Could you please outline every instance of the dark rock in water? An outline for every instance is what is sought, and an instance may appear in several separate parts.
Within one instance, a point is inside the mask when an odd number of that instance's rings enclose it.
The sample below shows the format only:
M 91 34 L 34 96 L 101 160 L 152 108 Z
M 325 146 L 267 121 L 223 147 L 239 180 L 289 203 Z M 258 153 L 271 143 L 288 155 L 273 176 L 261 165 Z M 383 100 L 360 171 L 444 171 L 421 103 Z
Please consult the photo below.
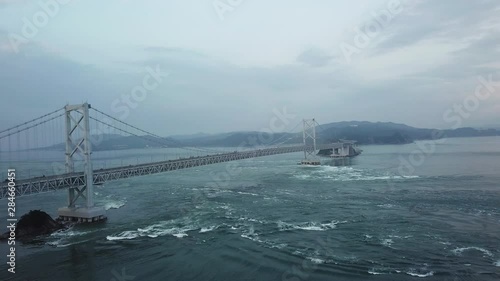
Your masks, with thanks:
M 16 236 L 16 240 L 24 240 L 34 238 L 41 235 L 47 235 L 66 227 L 64 225 L 54 220 L 51 216 L 44 212 L 39 210 L 33 210 L 28 213 L 22 216 L 18 222 L 16 228 L 15 232 Z M 10 232 L 8 232 L 0 236 L 0 240 L 8 239 Z

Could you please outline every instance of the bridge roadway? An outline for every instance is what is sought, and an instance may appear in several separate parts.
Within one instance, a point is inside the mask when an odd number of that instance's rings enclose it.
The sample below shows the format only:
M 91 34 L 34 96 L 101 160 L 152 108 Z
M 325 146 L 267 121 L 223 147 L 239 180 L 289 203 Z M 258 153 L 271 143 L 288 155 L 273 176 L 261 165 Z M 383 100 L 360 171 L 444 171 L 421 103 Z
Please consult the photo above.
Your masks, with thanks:
M 160 173 L 176 170 L 245 159 L 280 154 L 304 151 L 304 145 L 290 146 L 270 148 L 266 148 L 249 151 L 223 153 L 198 157 L 185 158 L 173 160 L 134 165 L 124 166 L 113 168 L 94 170 L 93 178 L 94 184 L 102 184 L 108 181 Z M 16 197 L 20 196 L 52 191 L 84 185 L 84 176 L 83 172 L 76 172 L 58 175 L 34 178 L 16 181 Z M 8 197 L 8 187 L 5 181 L 0 184 L 0 199 Z M 329 144 L 320 144 L 315 147 L 318 149 L 326 149 L 340 146 L 342 144 L 336 143 Z

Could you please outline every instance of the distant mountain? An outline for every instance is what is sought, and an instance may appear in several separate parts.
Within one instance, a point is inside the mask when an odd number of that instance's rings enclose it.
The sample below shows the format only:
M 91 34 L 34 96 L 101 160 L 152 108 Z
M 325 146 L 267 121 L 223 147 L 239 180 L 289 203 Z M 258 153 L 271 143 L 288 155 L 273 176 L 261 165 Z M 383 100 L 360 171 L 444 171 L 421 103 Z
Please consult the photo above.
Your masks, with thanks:
M 433 130 L 429 129 L 421 129 L 401 124 L 389 122 L 379 122 L 375 123 L 363 121 L 351 121 L 349 122 L 340 122 L 327 124 L 319 126 L 317 131 L 321 139 L 324 139 L 329 141 L 343 139 L 355 140 L 360 144 L 400 144 L 409 143 L 419 139 L 431 139 Z
M 500 130 L 490 129 L 461 128 L 454 130 L 443 130 L 416 128 L 407 125 L 388 122 L 379 122 L 375 123 L 363 121 L 351 121 L 349 122 L 343 122 L 331 123 L 319 126 L 317 130 L 320 139 L 324 139 L 328 141 L 343 139 L 356 140 L 360 144 L 401 144 L 410 143 L 416 140 L 432 139 L 437 132 L 444 137 L 468 137 L 491 136 L 500 136 Z
M 406 144 L 419 140 L 432 139 L 436 131 L 447 138 L 460 137 L 500 136 L 500 130 L 492 129 L 461 128 L 454 130 L 440 130 L 416 128 L 407 125 L 388 122 L 344 121 L 317 126 L 317 143 L 334 142 L 340 140 L 354 140 L 361 144 Z M 158 138 L 147 136 L 135 136 L 107 135 L 93 136 L 93 150 L 110 150 L 155 147 L 184 147 L 188 146 L 195 147 L 245 147 L 265 145 L 298 144 L 302 142 L 302 132 L 296 133 L 275 133 L 271 137 L 265 133 L 252 131 L 248 132 L 238 132 L 215 134 L 206 134 L 200 133 L 192 135 L 182 135 L 165 138 Z M 65 144 L 57 144 L 50 149 L 65 150 Z
M 183 144 L 171 138 L 159 138 L 148 136 L 126 136 L 111 134 L 105 134 L 101 135 L 91 135 L 92 150 L 96 151 L 105 150 L 135 149 L 141 148 L 154 147 L 177 147 L 184 146 Z M 65 150 L 65 144 L 61 143 L 48 147 L 48 149 L 59 150 Z
M 417 129 L 402 124 L 386 123 L 377 123 L 353 121 L 349 122 L 344 122 L 332 123 L 319 126 L 317 132 L 320 140 L 327 141 L 335 141 L 341 139 L 355 140 L 360 144 L 394 144 L 409 143 L 413 141 Z
M 209 137 L 205 137 L 182 140 L 177 140 L 188 146 L 209 146 L 215 147 L 217 146 L 222 147 L 227 146 L 232 147 L 236 147 L 240 146 L 245 147 L 267 144 L 279 144 L 286 141 L 286 143 L 296 143 L 300 142 L 299 135 L 296 133 L 276 133 L 272 135 L 272 138 L 267 135 L 260 132 L 254 132 L 238 132 L 213 135 Z

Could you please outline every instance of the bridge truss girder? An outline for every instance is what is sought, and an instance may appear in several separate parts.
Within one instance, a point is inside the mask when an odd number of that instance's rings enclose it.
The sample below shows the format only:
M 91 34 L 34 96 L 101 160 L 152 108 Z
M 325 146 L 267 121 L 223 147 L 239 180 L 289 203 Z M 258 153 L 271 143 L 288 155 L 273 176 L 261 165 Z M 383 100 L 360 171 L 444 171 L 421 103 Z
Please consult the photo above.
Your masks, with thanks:
M 312 147 L 308 148 L 300 145 L 296 146 L 269 148 L 243 152 L 218 154 L 194 158 L 190 158 L 175 160 L 171 160 L 145 164 L 127 166 L 98 170 L 93 171 L 93 184 L 102 184 L 109 181 L 134 177 L 154 174 L 183 169 L 245 159 L 288 153 L 299 152 L 304 151 L 304 149 L 310 150 L 315 149 Z M 53 191 L 62 189 L 80 187 L 85 185 L 86 178 L 83 172 L 72 173 L 24 180 L 16 181 L 16 196 L 24 196 L 37 193 Z M 0 183 L 0 199 L 8 197 L 8 187 L 5 183 Z M 329 149 L 338 147 L 342 144 L 332 143 L 334 144 L 321 144 L 316 146 L 316 149 Z

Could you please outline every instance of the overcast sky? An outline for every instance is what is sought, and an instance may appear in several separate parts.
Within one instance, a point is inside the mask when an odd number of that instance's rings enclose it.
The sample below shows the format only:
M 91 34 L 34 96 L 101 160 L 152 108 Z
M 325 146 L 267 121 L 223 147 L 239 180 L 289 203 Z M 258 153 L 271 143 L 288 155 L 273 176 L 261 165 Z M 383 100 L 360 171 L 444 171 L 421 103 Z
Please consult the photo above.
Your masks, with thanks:
M 66 0 L 0 0 L 0 129 L 14 125 L 64 106 L 88 101 L 92 106 L 140 127 L 162 135 L 185 134 L 201 132 L 210 133 L 267 128 L 276 110 L 296 115 L 295 122 L 314 117 L 321 123 L 356 120 L 398 122 L 418 127 L 451 128 L 459 117 L 463 126 L 481 126 L 500 125 L 500 62 L 500 1 L 442 0 L 431 1 L 327 0 L 303 1 L 295 0 L 105 0 L 70 1 Z M 483 86 L 481 100 L 474 94 L 480 84 L 478 77 L 493 80 L 494 88 Z M 460 114 L 453 106 L 468 103 Z

